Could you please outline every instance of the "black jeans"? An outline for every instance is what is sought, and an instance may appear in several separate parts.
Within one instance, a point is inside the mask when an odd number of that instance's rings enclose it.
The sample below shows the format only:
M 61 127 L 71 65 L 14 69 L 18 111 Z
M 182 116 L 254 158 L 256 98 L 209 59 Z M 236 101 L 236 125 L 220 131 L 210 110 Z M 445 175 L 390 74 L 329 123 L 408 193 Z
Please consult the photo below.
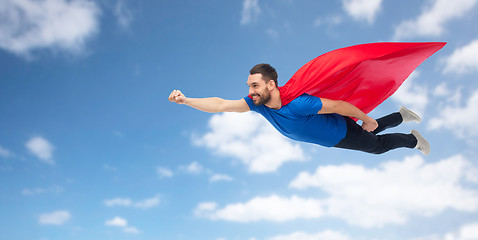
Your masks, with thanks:
M 347 127 L 346 137 L 343 139 L 336 145 L 333 147 L 356 150 L 376 154 L 381 154 L 393 149 L 405 147 L 408 148 L 414 148 L 417 143 L 417 139 L 411 134 L 405 134 L 397 133 L 377 135 L 377 134 L 386 129 L 397 126 L 402 123 L 403 120 L 400 113 L 396 112 L 376 120 L 378 123 L 378 128 L 372 132 L 367 132 L 359 125 L 355 121 L 348 117 L 344 117 L 346 121 Z

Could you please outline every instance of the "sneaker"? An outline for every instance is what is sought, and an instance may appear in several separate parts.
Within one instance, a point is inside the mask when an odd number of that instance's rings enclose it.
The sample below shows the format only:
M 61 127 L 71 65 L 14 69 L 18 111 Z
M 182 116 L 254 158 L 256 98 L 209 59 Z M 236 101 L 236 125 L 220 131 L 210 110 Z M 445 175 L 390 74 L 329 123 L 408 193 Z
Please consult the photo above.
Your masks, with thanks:
M 424 155 L 428 155 L 430 152 L 430 145 L 428 141 L 416 130 L 412 130 L 411 133 L 411 134 L 415 136 L 417 140 L 417 146 L 416 144 L 415 148 L 421 151 Z
M 404 122 L 409 122 L 413 121 L 419 123 L 421 122 L 421 119 L 417 114 L 402 106 L 399 111 L 400 115 L 401 114 L 403 121 Z

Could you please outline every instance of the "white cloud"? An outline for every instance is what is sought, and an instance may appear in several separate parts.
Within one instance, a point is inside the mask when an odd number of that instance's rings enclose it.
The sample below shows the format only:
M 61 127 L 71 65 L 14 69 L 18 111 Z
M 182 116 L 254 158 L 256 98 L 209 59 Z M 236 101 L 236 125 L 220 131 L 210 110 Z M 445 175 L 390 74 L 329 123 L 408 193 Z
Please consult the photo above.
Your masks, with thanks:
M 463 226 L 457 231 L 447 233 L 441 236 L 439 235 L 434 235 L 413 239 L 414 240 L 474 240 L 478 239 L 478 222 L 472 222 L 474 223 L 470 223 Z
M 323 17 L 321 16 L 316 18 L 314 22 L 314 26 L 317 27 L 318 27 L 324 24 L 332 26 L 340 24 L 343 20 L 341 16 L 339 15 L 332 15 L 334 16 Z
M 116 198 L 102 201 L 108 207 L 113 207 L 117 206 L 128 207 L 142 208 L 145 209 L 150 208 L 156 206 L 160 203 L 160 199 L 159 195 L 154 197 L 135 202 L 128 198 Z
M 204 168 L 200 164 L 196 162 L 193 162 L 186 166 L 180 166 L 179 169 L 184 172 L 190 174 L 195 174 L 193 175 L 200 174 L 203 170 Z
M 443 68 L 443 73 L 460 73 L 460 74 L 473 72 L 474 71 L 478 71 L 478 39 L 476 39 L 467 45 L 457 49 L 453 53 L 453 54 L 446 59 L 446 65 L 444 69 Z
M 22 194 L 27 196 L 31 196 L 45 193 L 49 192 L 54 193 L 59 193 L 63 191 L 63 188 L 59 186 L 51 186 L 53 187 L 45 188 L 36 188 L 30 189 L 26 188 L 22 190 Z
M 449 87 L 446 82 L 444 82 L 435 87 L 434 92 L 433 90 L 433 95 L 437 96 L 438 97 L 446 97 L 450 95 L 451 93 Z
M 174 174 L 173 173 L 170 169 L 162 167 L 157 167 L 157 173 L 159 174 L 160 178 L 169 178 L 173 177 Z
M 104 204 L 109 207 L 120 206 L 130 206 L 132 205 L 132 201 L 128 198 L 113 198 L 115 199 L 106 200 L 105 199 Z
M 158 205 L 160 201 L 160 197 L 158 196 L 154 196 L 156 197 L 149 198 L 135 203 L 133 206 L 138 208 L 142 208 L 144 209 L 153 207 Z
M 342 0 L 342 4 L 345 11 L 356 20 L 365 20 L 369 23 L 373 23 L 376 15 L 379 11 L 381 7 L 382 0 Z
M 429 100 L 428 97 L 428 89 L 424 86 L 416 84 L 415 80 L 419 75 L 418 71 L 414 71 L 409 77 L 401 86 L 392 96 L 392 99 L 398 102 L 402 105 L 415 112 L 423 118 L 423 114 L 427 105 Z
M 110 220 L 107 220 L 105 223 L 105 225 L 109 226 L 122 227 L 126 227 L 127 225 L 127 220 L 124 219 L 120 217 L 116 217 Z
M 210 182 L 227 181 L 232 181 L 233 179 L 233 178 L 227 175 L 221 174 L 215 174 L 211 176 L 209 180 Z
M 457 106 L 462 102 L 462 98 L 463 98 L 462 94 L 462 90 L 463 86 L 458 86 L 457 88 L 453 89 L 446 83 L 448 82 L 443 82 L 435 87 L 433 91 L 433 95 L 436 97 L 440 98 L 440 100 L 444 102 L 439 105 L 441 109 L 444 106 L 441 104 L 447 104 Z
M 98 31 L 100 10 L 94 1 L 86 0 L 4 0 L 0 6 L 0 14 L 2 17 L 0 23 L 0 47 L 11 52 L 27 57 L 30 57 L 32 51 L 44 48 L 56 48 L 68 51 L 74 53 L 79 53 L 83 50 L 86 40 Z
M 217 208 L 217 203 L 213 202 L 202 202 L 197 205 L 194 211 L 194 214 L 197 216 L 205 216 L 207 213 L 215 211 Z
M 42 214 L 38 219 L 38 221 L 40 224 L 51 225 L 61 225 L 63 224 L 71 218 L 71 216 L 69 212 L 67 211 L 54 211 L 56 212 Z
M 239 159 L 248 167 L 250 172 L 261 173 L 276 171 L 283 163 L 290 161 L 301 161 L 305 159 L 303 151 L 299 144 L 293 144 L 283 136 L 258 114 L 249 112 L 245 113 L 228 113 L 216 114 L 211 117 L 209 124 L 211 131 L 193 141 L 198 145 L 205 146 L 221 155 L 233 157 Z
M 1 145 L 0 148 L 0 157 L 2 157 L 7 158 L 12 156 L 13 155 L 9 150 L 4 148 Z
M 130 26 L 134 18 L 132 11 L 130 10 L 125 2 L 127 0 L 117 0 L 114 9 L 113 13 L 117 19 L 118 24 L 121 28 L 125 30 L 129 29 Z
M 303 232 L 297 232 L 287 235 L 281 235 L 269 238 L 267 239 L 270 240 L 348 240 L 351 238 L 347 235 L 339 232 L 330 230 L 325 230 L 327 231 L 324 231 L 312 234 L 307 233 Z
M 474 222 L 463 226 L 464 227 L 461 227 L 457 235 L 459 236 L 455 239 L 461 239 L 465 240 L 478 239 L 478 222 Z
M 442 109 L 437 117 L 431 119 L 428 127 L 433 130 L 442 129 L 450 130 L 459 137 L 465 138 L 466 139 L 470 137 L 478 136 L 478 128 L 476 128 L 476 123 L 478 120 L 478 90 L 475 90 L 464 106 L 459 106 L 452 103 L 448 106 L 442 107 Z
M 54 149 L 53 145 L 50 143 L 45 139 L 41 137 L 32 137 L 26 144 L 26 146 L 28 150 L 42 161 L 49 164 L 54 164 L 54 160 L 52 158 L 52 153 Z
M 326 210 L 326 215 L 341 218 L 354 225 L 365 227 L 378 227 L 388 224 L 402 224 L 406 223 L 410 215 L 434 216 L 447 209 L 468 212 L 474 212 L 478 210 L 478 191 L 465 188 L 461 182 L 473 180 L 469 178 L 471 171 L 476 173 L 476 169 L 463 157 L 459 155 L 433 163 L 426 163 L 420 155 L 408 157 L 403 161 L 392 161 L 381 164 L 378 168 L 368 169 L 360 165 L 354 165 L 328 166 L 320 167 L 312 174 L 303 171 L 290 183 L 290 187 L 298 189 L 305 189 L 311 187 L 319 188 L 331 195 L 326 199 L 322 200 Z
M 258 0 L 244 0 L 243 5 L 241 22 L 241 25 L 245 25 L 255 20 L 261 12 L 261 10 L 258 3 Z
M 270 29 L 267 29 L 266 33 L 273 39 L 279 39 L 279 34 L 277 30 L 273 28 L 268 28 Z
M 315 219 L 325 217 L 332 217 L 342 219 L 353 225 L 367 228 L 376 227 L 381 227 L 387 224 L 405 224 L 411 216 L 433 217 L 448 209 L 469 213 L 478 211 L 478 191 L 465 186 L 478 183 L 477 168 L 460 154 L 443 160 L 430 163 L 426 163 L 420 155 L 406 157 L 403 161 L 388 161 L 375 168 L 366 168 L 360 165 L 349 164 L 333 166 L 319 166 L 315 173 L 302 172 L 290 183 L 289 187 L 301 190 L 309 188 L 316 188 L 327 195 L 321 199 L 303 198 L 298 196 L 284 197 L 273 195 L 266 197 L 256 197 L 246 202 L 229 204 L 219 209 L 217 202 L 207 202 L 199 203 L 194 211 L 196 216 L 214 220 L 221 220 L 237 222 L 244 222 L 267 221 L 280 222 L 301 219 Z
M 394 39 L 397 40 L 408 38 L 424 36 L 439 36 L 443 34 L 444 30 L 444 25 L 451 20 L 462 17 L 475 6 L 478 0 L 457 0 L 453 1 L 445 0 L 437 0 L 435 1 L 427 1 L 429 5 L 426 6 L 422 14 L 415 19 L 411 20 L 407 20 L 399 24 L 395 30 Z
M 128 233 L 137 234 L 141 232 L 135 227 L 129 226 L 128 227 L 128 223 L 126 219 L 122 218 L 117 216 L 117 217 L 114 218 L 110 220 L 107 220 L 105 223 L 106 226 L 119 227 L 123 228 L 123 232 Z
M 123 230 L 124 232 L 128 233 L 137 234 L 141 232 L 135 227 L 125 227 Z
M 267 197 L 256 197 L 245 203 L 230 204 L 221 209 L 217 209 L 217 204 L 213 202 L 199 203 L 195 210 L 196 216 L 208 218 L 214 220 L 223 220 L 241 222 L 252 222 L 264 220 L 267 221 L 282 222 L 299 218 L 304 219 L 318 218 L 323 215 L 322 206 L 320 200 L 306 199 L 295 196 L 288 198 L 281 197 L 274 195 Z

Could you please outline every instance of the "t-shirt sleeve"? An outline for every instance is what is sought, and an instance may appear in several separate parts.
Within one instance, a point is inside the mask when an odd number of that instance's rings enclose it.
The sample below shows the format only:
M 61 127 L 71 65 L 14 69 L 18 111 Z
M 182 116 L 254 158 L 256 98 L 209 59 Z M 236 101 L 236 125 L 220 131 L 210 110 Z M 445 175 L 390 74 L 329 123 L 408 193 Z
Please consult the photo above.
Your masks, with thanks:
M 307 116 L 308 115 L 314 115 L 318 113 L 322 108 L 322 102 L 320 98 L 306 94 L 300 96 L 300 100 L 297 104 L 297 108 L 298 114 Z
M 256 111 L 257 113 L 257 110 L 255 104 L 254 104 L 252 99 L 248 96 L 244 97 L 244 99 L 248 105 L 251 111 Z

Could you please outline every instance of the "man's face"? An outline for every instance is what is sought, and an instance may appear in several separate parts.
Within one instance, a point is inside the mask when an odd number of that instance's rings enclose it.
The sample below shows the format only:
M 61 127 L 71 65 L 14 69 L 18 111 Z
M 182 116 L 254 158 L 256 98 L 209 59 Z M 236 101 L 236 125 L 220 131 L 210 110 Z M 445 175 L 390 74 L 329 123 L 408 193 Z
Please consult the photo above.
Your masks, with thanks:
M 252 74 L 254 75 L 249 75 L 247 83 L 249 86 L 249 95 L 251 96 L 253 101 L 256 106 L 263 105 L 269 102 L 271 97 L 269 88 L 267 83 L 266 85 L 266 81 L 262 79 L 262 74 Z

